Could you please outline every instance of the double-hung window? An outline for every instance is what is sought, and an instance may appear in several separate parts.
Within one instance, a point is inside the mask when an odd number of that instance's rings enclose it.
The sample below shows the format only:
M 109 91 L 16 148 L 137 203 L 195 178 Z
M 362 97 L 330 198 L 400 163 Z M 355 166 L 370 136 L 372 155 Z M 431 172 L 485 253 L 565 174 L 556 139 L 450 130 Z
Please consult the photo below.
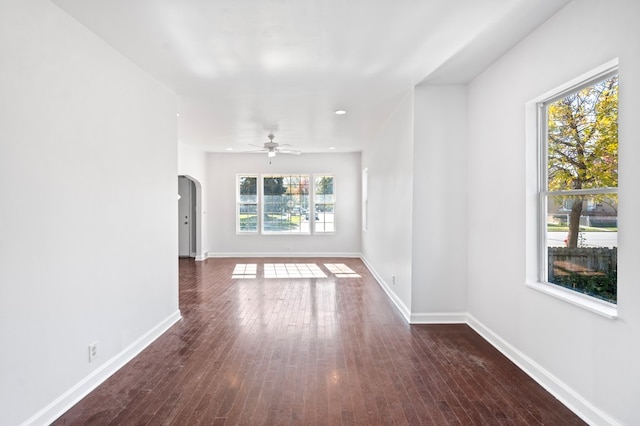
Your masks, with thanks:
M 237 199 L 236 203 L 237 231 L 241 233 L 256 233 L 258 229 L 258 178 L 257 176 L 252 176 L 240 175 L 237 180 Z
M 314 212 L 313 219 L 315 224 L 314 231 L 317 233 L 328 233 L 335 232 L 335 204 L 334 175 L 314 175 Z
M 617 264 L 618 160 L 618 77 L 616 69 L 608 69 L 579 84 L 555 94 L 538 104 L 539 149 L 538 174 L 538 211 L 539 281 L 549 283 L 613 304 L 617 303 Z
M 310 209 L 309 175 L 291 175 L 266 175 L 262 177 L 263 199 L 263 213 L 262 232 L 266 234 L 306 234 L 310 233 L 309 223 L 306 219 L 305 213 Z

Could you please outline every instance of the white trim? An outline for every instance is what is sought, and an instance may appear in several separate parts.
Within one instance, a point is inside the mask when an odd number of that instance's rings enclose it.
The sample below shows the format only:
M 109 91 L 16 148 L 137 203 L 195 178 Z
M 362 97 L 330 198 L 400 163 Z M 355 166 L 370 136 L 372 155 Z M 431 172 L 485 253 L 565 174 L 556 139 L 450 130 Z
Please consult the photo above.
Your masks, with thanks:
M 236 235 L 259 235 L 260 217 L 261 196 L 259 186 L 260 182 L 260 178 L 259 174 L 249 173 L 236 174 L 235 181 L 235 209 Z M 243 205 L 252 205 L 256 204 L 256 214 L 257 216 L 256 231 L 241 231 L 240 226 L 240 207 Z M 256 178 L 256 202 L 240 202 L 240 178 Z
M 264 231 L 260 233 L 260 235 L 265 236 L 308 236 L 313 235 L 310 230 L 307 232 L 293 232 L 289 233 L 272 231 Z M 240 233 L 236 235 L 256 235 L 255 233 L 253 234 L 244 233 Z
M 590 83 L 594 82 L 601 77 L 604 77 L 615 70 L 619 67 L 619 61 L 617 57 L 599 66 L 576 77 L 546 92 L 530 101 L 535 103 L 548 102 L 549 100 L 572 91 L 576 88 L 585 83 Z
M 382 288 L 409 324 L 446 324 L 461 323 L 466 324 L 519 368 L 583 420 L 589 424 L 597 424 L 620 425 L 620 424 L 522 352 L 510 344 L 479 321 L 469 313 L 430 313 L 412 314 L 399 297 L 395 294 L 362 254 L 358 253 L 343 254 L 339 253 L 311 253 L 307 254 L 277 253 L 226 253 L 222 254 L 204 253 L 206 258 L 227 257 L 341 257 L 360 258 Z M 131 360 L 173 325 L 182 318 L 178 310 L 164 320 L 117 355 L 98 368 L 66 392 L 23 423 L 21 425 L 42 424 L 50 424 Z M 527 282 L 527 286 L 543 291 L 536 285 Z
M 311 186 L 312 196 L 310 201 L 308 214 L 309 216 L 310 232 L 314 235 L 332 235 L 337 232 L 336 213 L 337 196 L 336 193 L 336 173 L 312 173 Z M 333 180 L 333 203 L 324 203 L 333 205 L 333 222 L 334 231 L 316 231 L 316 223 L 315 214 L 317 214 L 316 205 L 316 198 L 319 194 L 316 193 L 317 186 L 316 183 L 317 178 L 323 178 L 326 177 L 331 177 Z M 323 210 L 323 215 L 326 214 Z
M 267 258 L 281 257 L 296 258 L 307 258 L 311 257 L 330 258 L 334 257 L 339 258 L 339 257 L 350 258 L 359 258 L 361 257 L 360 253 L 347 252 L 341 253 L 330 252 L 330 253 L 323 252 L 319 253 L 313 252 L 302 252 L 296 251 L 294 252 L 226 252 L 214 253 L 210 252 L 207 254 L 207 258 L 258 258 L 262 257 Z
M 467 313 L 463 312 L 453 313 L 445 313 L 412 313 L 409 320 L 410 324 L 467 324 Z
M 367 260 L 364 256 L 360 256 L 360 258 L 390 299 L 396 306 L 407 322 L 410 323 L 411 311 L 398 296 L 393 292 L 389 286 L 375 270 Z
M 50 424 L 67 411 L 126 364 L 130 361 L 177 322 L 181 319 L 180 311 L 176 311 L 139 338 L 118 354 L 104 363 L 79 382 L 31 417 L 21 424 L 23 425 L 42 424 Z
M 618 315 L 617 312 L 617 306 L 613 304 L 605 302 L 590 296 L 582 294 L 572 290 L 565 289 L 560 286 L 541 282 L 530 282 L 528 281 L 524 283 L 528 287 L 559 299 L 578 307 L 585 309 L 609 319 L 616 319 Z
M 579 417 L 589 424 L 596 425 L 621 425 L 616 421 L 576 392 L 562 381 L 533 360 L 503 339 L 471 315 L 467 314 L 468 319 L 467 324 L 482 337 L 504 355 L 511 361 Z
M 309 231 L 305 232 L 299 231 L 294 232 L 278 231 L 271 231 L 265 230 L 265 222 L 264 217 L 269 213 L 265 211 L 266 197 L 264 194 L 264 182 L 265 178 L 281 178 L 292 177 L 307 178 L 309 186 L 308 202 L 311 207 L 312 202 L 313 182 L 313 177 L 311 173 L 299 172 L 292 172 L 290 173 L 260 173 L 257 189 L 258 191 L 258 199 L 259 203 L 258 208 L 258 234 L 263 236 L 272 235 L 301 235 L 308 236 L 313 235 L 312 230 L 312 220 L 309 221 Z
M 578 89 L 592 84 L 618 71 L 619 61 L 615 58 L 525 103 L 525 140 L 526 144 L 525 155 L 526 160 L 525 217 L 526 270 L 525 285 L 528 287 L 576 306 L 610 319 L 617 318 L 617 306 L 587 295 L 544 282 L 548 276 L 546 233 L 547 197 L 558 194 L 566 194 L 617 193 L 617 188 L 594 188 L 582 190 L 548 191 L 546 175 L 546 117 L 540 114 L 540 107 L 560 98 Z
M 589 424 L 604 424 L 616 426 L 621 424 L 598 408 L 562 381 L 526 355 L 514 347 L 483 324 L 470 314 L 462 312 L 456 313 L 431 313 L 411 314 L 411 312 L 376 272 L 363 256 L 360 257 L 362 261 L 376 279 L 387 295 L 396 306 L 409 324 L 443 324 L 462 323 L 468 325 L 486 341 L 504 355 L 519 368 L 579 417 Z M 577 294 L 572 296 L 582 296 Z

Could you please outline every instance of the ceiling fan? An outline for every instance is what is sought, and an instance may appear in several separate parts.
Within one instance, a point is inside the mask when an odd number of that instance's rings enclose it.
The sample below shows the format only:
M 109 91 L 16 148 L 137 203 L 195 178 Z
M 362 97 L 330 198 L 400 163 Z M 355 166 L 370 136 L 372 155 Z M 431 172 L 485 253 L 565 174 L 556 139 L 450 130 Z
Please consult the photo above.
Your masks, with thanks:
M 290 154 L 297 155 L 301 154 L 301 151 L 284 147 L 289 147 L 292 145 L 286 144 L 279 144 L 276 142 L 272 142 L 275 136 L 272 134 L 268 134 L 269 142 L 265 142 L 262 147 L 257 145 L 249 144 L 253 146 L 260 148 L 260 149 L 252 152 L 266 152 L 269 158 L 274 157 L 278 154 Z

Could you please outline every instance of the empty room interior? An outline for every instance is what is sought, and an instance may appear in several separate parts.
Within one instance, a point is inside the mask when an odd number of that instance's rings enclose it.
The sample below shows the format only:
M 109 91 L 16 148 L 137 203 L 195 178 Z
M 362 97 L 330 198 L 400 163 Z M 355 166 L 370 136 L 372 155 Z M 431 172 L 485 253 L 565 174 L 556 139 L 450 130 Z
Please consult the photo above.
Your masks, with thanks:
M 639 261 L 640 145 L 633 124 L 640 113 L 640 3 L 635 0 L 431 0 L 427 1 L 247 0 L 243 1 L 7 0 L 0 2 L 0 186 L 3 198 L 0 214 L 0 425 L 91 424 L 557 424 L 640 425 L 640 288 L 631 267 Z

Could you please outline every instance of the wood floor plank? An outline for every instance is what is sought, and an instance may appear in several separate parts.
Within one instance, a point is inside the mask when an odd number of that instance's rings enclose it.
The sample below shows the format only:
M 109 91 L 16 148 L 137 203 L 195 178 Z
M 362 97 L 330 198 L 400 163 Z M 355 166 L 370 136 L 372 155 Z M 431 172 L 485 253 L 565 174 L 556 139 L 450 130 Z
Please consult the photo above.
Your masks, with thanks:
M 54 425 L 429 425 L 580 425 L 584 423 L 466 325 L 408 325 L 361 261 L 352 258 L 229 259 L 180 260 L 180 307 L 183 318 L 134 359 L 57 420 Z M 256 278 L 232 278 L 236 264 L 257 264 Z M 291 277 L 265 278 L 264 264 L 282 264 Z M 337 277 L 325 264 L 348 266 L 360 277 Z M 327 277 L 301 278 L 308 265 L 316 265 Z

